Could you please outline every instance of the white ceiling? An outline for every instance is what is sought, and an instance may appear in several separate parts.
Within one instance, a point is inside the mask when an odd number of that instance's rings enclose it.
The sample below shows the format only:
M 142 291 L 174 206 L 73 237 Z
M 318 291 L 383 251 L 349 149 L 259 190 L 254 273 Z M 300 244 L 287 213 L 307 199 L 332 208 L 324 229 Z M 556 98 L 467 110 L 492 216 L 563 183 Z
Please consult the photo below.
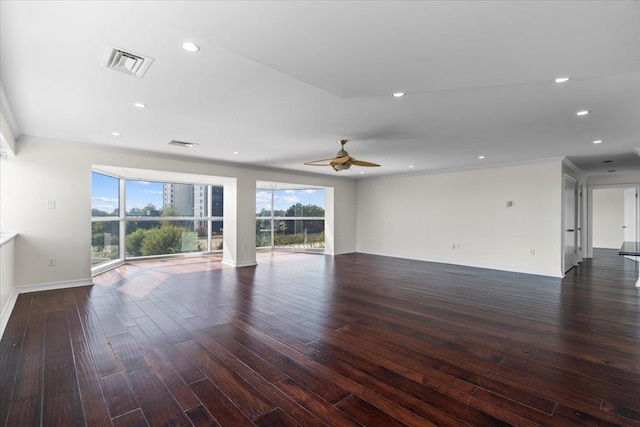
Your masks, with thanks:
M 640 169 L 640 157 L 633 152 L 640 144 L 640 1 L 371 1 L 315 2 L 95 1 L 4 1 L 0 2 L 0 79 L 22 136 L 130 148 L 281 169 L 358 178 L 403 173 L 433 171 L 567 156 L 587 173 L 621 174 Z M 107 44 L 154 58 L 153 64 L 142 79 L 99 67 Z M 351 139 L 346 148 L 353 157 L 382 164 L 381 168 L 356 168 L 338 173 L 329 168 L 306 166 L 302 162 L 334 156 L 340 138 Z M 171 139 L 199 143 L 193 150 L 167 145 Z M 180 47 L 186 39 L 199 44 L 201 51 L 189 54 Z M 572 79 L 560 85 L 552 81 L 561 75 Z M 390 96 L 396 90 L 408 93 L 403 99 Z M 580 118 L 575 113 L 584 108 L 593 112 Z M 147 109 L 135 109 L 133 102 L 147 103 Z

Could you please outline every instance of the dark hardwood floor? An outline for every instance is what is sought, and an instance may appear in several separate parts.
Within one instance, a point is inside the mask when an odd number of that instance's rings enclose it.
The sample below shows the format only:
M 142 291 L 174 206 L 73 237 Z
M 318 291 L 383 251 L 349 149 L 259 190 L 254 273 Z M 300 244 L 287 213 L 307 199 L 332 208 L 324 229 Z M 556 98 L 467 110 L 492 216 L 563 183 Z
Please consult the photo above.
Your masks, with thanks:
M 359 254 L 331 256 L 285 253 L 260 253 L 258 267 L 226 268 L 217 259 L 203 258 L 129 264 L 95 278 L 95 286 L 20 295 L 0 345 L 0 420 L 6 426 L 124 426 L 211 425 L 234 426 L 429 426 L 486 426 L 519 425 L 577 426 L 640 425 L 640 290 L 634 286 L 638 267 L 613 251 L 599 250 L 595 256 L 559 279 Z

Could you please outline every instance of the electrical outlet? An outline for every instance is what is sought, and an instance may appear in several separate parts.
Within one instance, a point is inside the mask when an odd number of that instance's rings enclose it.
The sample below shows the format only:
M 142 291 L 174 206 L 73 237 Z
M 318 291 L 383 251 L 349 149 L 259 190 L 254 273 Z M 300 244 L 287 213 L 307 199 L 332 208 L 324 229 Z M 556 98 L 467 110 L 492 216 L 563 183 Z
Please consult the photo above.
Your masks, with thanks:
M 47 260 L 47 264 L 49 267 L 54 266 L 56 265 L 56 261 L 55 257 L 49 257 Z
M 535 249 L 530 249 L 530 256 L 535 256 Z
M 55 201 L 53 200 L 49 200 L 51 201 L 47 201 L 46 206 L 47 209 L 55 209 Z

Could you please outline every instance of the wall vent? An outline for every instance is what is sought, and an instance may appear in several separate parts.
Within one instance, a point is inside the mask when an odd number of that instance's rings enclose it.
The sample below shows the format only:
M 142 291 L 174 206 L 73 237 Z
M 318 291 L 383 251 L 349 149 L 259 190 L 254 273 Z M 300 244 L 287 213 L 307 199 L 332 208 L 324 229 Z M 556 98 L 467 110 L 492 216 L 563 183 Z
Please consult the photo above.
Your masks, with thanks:
M 131 52 L 109 45 L 105 49 L 103 56 L 101 66 L 105 68 L 117 71 L 140 78 L 142 78 L 151 65 L 154 59 L 146 56 Z
M 192 148 L 198 145 L 197 143 L 185 142 L 183 141 L 173 140 L 169 142 L 169 145 L 173 145 L 178 146 L 185 148 Z

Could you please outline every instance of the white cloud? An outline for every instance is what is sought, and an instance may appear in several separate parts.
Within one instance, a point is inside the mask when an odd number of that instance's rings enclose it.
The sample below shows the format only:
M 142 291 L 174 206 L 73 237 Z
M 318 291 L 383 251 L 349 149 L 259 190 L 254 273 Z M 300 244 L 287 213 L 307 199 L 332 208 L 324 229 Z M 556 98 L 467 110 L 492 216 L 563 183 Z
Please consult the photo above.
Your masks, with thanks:
M 139 192 L 153 194 L 164 194 L 162 190 L 139 190 Z
M 139 185 L 148 185 L 151 183 L 147 181 L 133 181 L 135 182 Z
M 96 209 L 101 210 L 107 212 L 111 212 L 115 207 L 111 205 L 107 205 L 96 204 L 92 205 L 92 209 Z
M 296 192 L 296 190 L 285 190 L 285 193 L 290 194 L 295 194 Z
M 300 202 L 300 198 L 296 195 L 291 195 L 293 196 L 281 196 L 277 197 L 278 201 L 279 202 L 287 205 L 287 207 L 288 207 L 297 203 Z
M 113 199 L 103 196 L 99 196 L 101 197 L 93 197 L 92 200 L 96 200 L 98 201 L 117 204 L 118 203 L 118 199 Z M 113 207 L 112 205 L 111 207 Z
M 260 212 L 261 209 L 270 210 L 271 208 L 271 192 L 263 191 L 258 191 L 260 192 L 256 192 L 256 212 Z
M 314 189 L 307 189 L 303 191 L 308 194 L 312 194 L 316 192 L 316 190 Z

